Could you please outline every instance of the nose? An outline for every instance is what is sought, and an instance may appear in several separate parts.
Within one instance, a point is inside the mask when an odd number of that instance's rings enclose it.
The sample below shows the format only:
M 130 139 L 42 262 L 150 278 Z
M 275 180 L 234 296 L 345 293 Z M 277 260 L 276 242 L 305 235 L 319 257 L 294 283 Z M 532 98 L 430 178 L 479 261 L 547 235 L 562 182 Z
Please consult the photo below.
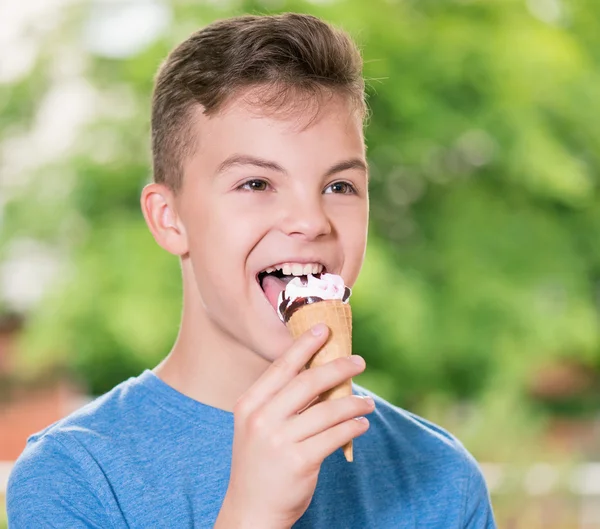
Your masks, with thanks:
M 299 199 L 295 200 L 288 205 L 285 212 L 281 226 L 282 230 L 286 235 L 303 238 L 307 240 L 314 240 L 322 236 L 330 234 L 332 230 L 332 225 L 323 205 L 322 196 L 316 197 L 305 197 L 301 200 Z

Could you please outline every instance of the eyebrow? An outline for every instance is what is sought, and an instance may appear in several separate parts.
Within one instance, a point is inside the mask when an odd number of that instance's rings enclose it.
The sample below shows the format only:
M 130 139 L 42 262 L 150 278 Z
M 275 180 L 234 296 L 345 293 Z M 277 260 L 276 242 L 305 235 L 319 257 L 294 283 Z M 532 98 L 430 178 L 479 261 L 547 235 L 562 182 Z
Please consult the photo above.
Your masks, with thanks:
M 252 166 L 267 170 L 274 171 L 287 175 L 287 171 L 280 165 L 276 162 L 250 155 L 238 154 L 234 154 L 229 157 L 220 164 L 216 172 L 216 176 L 235 166 Z M 353 158 L 338 163 L 329 168 L 325 173 L 325 178 L 341 172 L 352 169 L 358 169 L 368 173 L 368 168 L 365 162 L 359 158 Z

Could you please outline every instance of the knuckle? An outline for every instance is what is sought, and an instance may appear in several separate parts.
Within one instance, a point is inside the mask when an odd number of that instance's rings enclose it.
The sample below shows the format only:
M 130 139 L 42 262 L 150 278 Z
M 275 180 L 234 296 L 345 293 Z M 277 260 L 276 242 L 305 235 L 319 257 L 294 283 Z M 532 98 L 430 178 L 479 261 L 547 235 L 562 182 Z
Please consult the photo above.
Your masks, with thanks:
M 282 449 L 286 446 L 286 438 L 282 431 L 277 431 L 272 434 L 269 438 L 270 445 L 273 450 L 278 451 Z
M 262 413 L 256 412 L 252 412 L 247 418 L 246 425 L 247 431 L 251 434 L 257 434 L 262 433 L 266 430 L 267 421 L 265 417 Z
M 350 439 L 354 438 L 360 430 L 360 422 L 355 418 L 351 418 L 340 424 L 339 433 L 339 440 L 343 443 Z
M 344 358 L 339 358 L 332 362 L 332 367 L 336 372 L 337 374 L 342 375 L 346 375 L 352 372 L 356 367 L 356 365 L 349 362 L 346 357 L 342 357 Z
M 287 372 L 292 369 L 292 363 L 287 355 L 283 355 L 275 360 L 272 364 L 272 368 L 276 371 L 283 372 Z
M 305 370 L 296 377 L 293 382 L 302 393 L 308 393 L 312 391 L 313 387 L 313 380 L 315 376 L 315 370 Z
M 238 418 L 242 418 L 247 416 L 250 412 L 251 408 L 251 404 L 250 399 L 246 396 L 242 395 L 236 402 L 233 409 L 234 417 Z
M 309 468 L 309 463 L 308 459 L 306 455 L 303 451 L 299 450 L 292 450 L 288 458 L 288 463 L 292 472 L 297 475 L 301 475 L 307 472 Z

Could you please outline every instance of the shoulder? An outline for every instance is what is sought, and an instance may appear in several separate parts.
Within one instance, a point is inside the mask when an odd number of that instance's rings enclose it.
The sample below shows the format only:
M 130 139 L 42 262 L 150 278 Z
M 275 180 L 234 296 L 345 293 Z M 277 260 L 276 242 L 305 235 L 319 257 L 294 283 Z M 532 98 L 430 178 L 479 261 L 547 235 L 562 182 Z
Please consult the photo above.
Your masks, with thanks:
M 79 452 L 77 440 L 87 436 L 101 437 L 115 428 L 116 423 L 125 421 L 135 407 L 135 401 L 139 399 L 138 378 L 130 378 L 118 385 L 108 392 L 83 406 L 64 418 L 33 434 L 27 440 L 26 447 L 18 461 L 25 463 L 30 460 L 38 460 L 45 454 L 54 455 L 58 453 L 67 454 L 75 458 Z
M 27 448 L 32 447 L 32 451 L 36 446 L 60 444 L 65 448 L 73 451 L 77 440 L 97 438 L 99 440 L 122 426 L 127 430 L 127 425 L 131 425 L 135 416 L 139 415 L 140 403 L 144 398 L 141 381 L 145 375 L 143 374 L 138 377 L 133 377 L 121 383 L 103 395 L 96 398 L 64 418 L 50 425 L 44 429 L 30 436 L 27 442 Z
M 82 469 L 94 468 L 92 454 L 108 450 L 114 443 L 116 430 L 122 438 L 129 438 L 139 426 L 139 416 L 143 415 L 140 404 L 145 397 L 140 381 L 144 374 L 139 377 L 126 380 L 105 394 L 95 399 L 64 418 L 28 437 L 25 449 L 15 464 L 13 475 L 19 476 L 21 472 L 43 468 L 64 460 L 77 465 Z
M 107 525 L 105 517 L 114 502 L 109 485 L 98 461 L 98 454 L 106 453 L 110 448 L 115 428 L 121 429 L 135 410 L 140 398 L 138 379 L 132 378 L 120 384 L 104 395 L 89 403 L 65 418 L 30 436 L 24 450 L 16 462 L 10 475 L 7 490 L 7 507 L 9 518 L 17 526 L 24 526 L 31 521 L 29 516 L 37 517 L 51 524 L 60 519 L 71 520 L 71 516 L 84 516 L 92 527 L 95 523 Z M 29 506 L 33 503 L 37 506 L 33 511 Z M 82 510 L 79 514 L 68 510 Z M 79 526 L 74 521 L 72 527 Z
M 105 440 L 110 438 L 110 432 L 129 415 L 129 410 L 132 406 L 132 392 L 135 392 L 135 379 L 130 379 L 115 387 L 107 393 L 80 408 L 71 414 L 29 437 L 25 449 L 17 460 L 10 476 L 9 485 L 15 490 L 23 483 L 37 483 L 42 487 L 46 479 L 67 474 L 74 480 L 84 479 L 89 481 L 89 476 L 99 472 L 90 448 L 104 444 Z
M 354 384 L 354 393 L 361 395 L 369 395 L 375 400 L 376 406 L 375 411 L 368 416 L 371 426 L 369 430 L 363 437 L 360 450 L 365 452 L 366 459 L 374 460 L 383 458 L 388 466 L 393 468 L 411 483 L 418 496 L 445 506 L 452 501 L 464 522 L 464 527 L 491 528 L 495 527 L 488 490 L 481 469 L 474 458 L 456 437 L 441 427 L 425 419 L 392 404 L 367 389 Z
M 375 432 L 382 437 L 391 437 L 399 447 L 403 449 L 405 455 L 408 454 L 417 459 L 422 460 L 440 457 L 444 458 L 473 459 L 456 437 L 441 427 L 417 415 L 392 404 L 364 387 L 354 384 L 354 390 L 355 394 L 371 396 L 375 400 L 376 406 L 375 411 L 369 415 L 369 420 L 373 424 Z
M 9 477 L 6 495 L 6 505 L 9 523 L 17 527 L 47 526 L 58 527 L 112 527 L 110 508 L 112 501 L 109 489 L 100 471 L 94 464 L 93 459 L 88 457 L 81 451 L 65 445 L 52 434 L 43 436 L 28 444 L 16 463 Z

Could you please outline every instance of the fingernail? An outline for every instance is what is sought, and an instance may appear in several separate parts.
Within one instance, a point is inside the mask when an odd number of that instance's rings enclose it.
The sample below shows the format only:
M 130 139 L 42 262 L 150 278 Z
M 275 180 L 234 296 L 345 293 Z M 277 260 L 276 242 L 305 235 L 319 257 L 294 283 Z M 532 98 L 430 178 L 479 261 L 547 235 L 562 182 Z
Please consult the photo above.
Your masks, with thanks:
M 369 396 L 364 396 L 362 397 L 369 405 L 369 406 L 373 407 L 375 404 L 373 398 Z
M 359 355 L 351 355 L 349 358 L 352 362 L 358 365 L 364 365 L 365 362 L 363 358 Z
M 355 420 L 359 422 L 364 424 L 368 423 L 368 420 L 363 416 L 359 417 L 356 417 Z
M 324 335 L 327 329 L 326 325 L 322 323 L 320 323 L 312 327 L 311 331 L 313 335 L 318 336 Z

